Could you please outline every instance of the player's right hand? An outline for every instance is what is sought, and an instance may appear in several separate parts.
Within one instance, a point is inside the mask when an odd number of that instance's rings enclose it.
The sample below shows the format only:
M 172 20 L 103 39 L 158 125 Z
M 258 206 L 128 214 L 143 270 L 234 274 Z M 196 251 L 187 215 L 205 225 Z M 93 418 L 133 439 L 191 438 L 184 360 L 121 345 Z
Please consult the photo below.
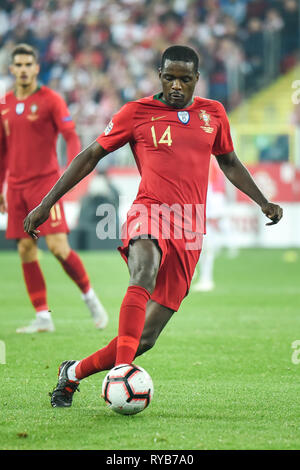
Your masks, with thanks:
M 40 231 L 35 229 L 47 220 L 49 216 L 50 210 L 46 208 L 42 205 L 41 204 L 38 206 L 30 212 L 24 220 L 24 231 L 30 235 L 32 239 L 38 239 L 38 235 Z
M 5 214 L 3 213 L 7 212 L 7 209 L 4 196 L 1 192 L 0 194 L 0 213 Z

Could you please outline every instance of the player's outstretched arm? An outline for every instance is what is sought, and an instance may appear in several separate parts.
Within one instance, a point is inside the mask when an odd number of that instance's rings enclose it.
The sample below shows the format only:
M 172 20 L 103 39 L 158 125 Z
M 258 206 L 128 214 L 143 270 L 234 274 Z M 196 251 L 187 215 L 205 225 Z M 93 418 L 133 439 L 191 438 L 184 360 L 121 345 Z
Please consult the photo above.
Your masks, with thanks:
M 247 169 L 238 158 L 234 152 L 229 152 L 231 153 L 216 156 L 219 166 L 225 175 L 236 187 L 247 195 L 260 206 L 262 211 L 271 221 L 265 225 L 277 224 L 283 216 L 283 210 L 279 205 L 269 202 L 257 186 Z
M 0 213 L 4 214 L 7 210 L 4 196 L 1 192 L 0 194 Z
M 71 189 L 93 170 L 97 164 L 108 152 L 95 141 L 76 156 L 63 174 L 49 192 L 43 199 L 39 205 L 28 214 L 24 221 L 24 229 L 33 239 L 37 239 L 39 231 L 35 229 L 48 219 L 51 207 L 65 194 Z

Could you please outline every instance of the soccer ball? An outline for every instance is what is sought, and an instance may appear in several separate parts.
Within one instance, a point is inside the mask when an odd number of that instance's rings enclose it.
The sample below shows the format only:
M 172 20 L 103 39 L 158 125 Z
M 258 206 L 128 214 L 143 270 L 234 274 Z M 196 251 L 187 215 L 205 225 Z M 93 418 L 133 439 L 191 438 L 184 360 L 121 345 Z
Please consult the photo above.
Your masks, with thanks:
M 152 399 L 154 391 L 153 383 L 150 376 L 142 367 L 133 365 L 121 364 L 110 370 L 104 379 L 102 386 L 102 396 L 110 409 L 120 414 L 129 415 L 138 413 L 145 409 L 150 403 Z

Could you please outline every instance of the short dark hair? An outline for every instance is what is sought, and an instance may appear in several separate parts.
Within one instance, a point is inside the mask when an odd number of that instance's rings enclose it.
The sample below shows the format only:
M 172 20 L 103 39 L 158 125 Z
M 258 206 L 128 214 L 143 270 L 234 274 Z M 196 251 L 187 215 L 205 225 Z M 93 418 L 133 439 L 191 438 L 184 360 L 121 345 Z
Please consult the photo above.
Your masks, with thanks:
M 166 60 L 188 62 L 192 62 L 194 65 L 195 72 L 198 72 L 199 62 L 199 58 L 195 50 L 187 46 L 175 45 L 166 49 L 163 53 L 161 60 L 161 69 L 163 69 Z
M 36 49 L 32 46 L 28 44 L 24 43 L 20 43 L 15 46 L 11 54 L 12 63 L 13 61 L 15 56 L 19 54 L 23 54 L 32 55 L 37 63 L 38 61 L 38 53 Z

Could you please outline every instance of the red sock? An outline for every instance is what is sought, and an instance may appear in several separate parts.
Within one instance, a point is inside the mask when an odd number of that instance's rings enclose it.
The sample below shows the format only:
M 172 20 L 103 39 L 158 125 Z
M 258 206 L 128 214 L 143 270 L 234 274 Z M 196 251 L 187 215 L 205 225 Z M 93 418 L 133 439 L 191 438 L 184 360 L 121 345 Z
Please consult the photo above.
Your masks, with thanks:
M 129 286 L 121 306 L 119 320 L 119 325 L 117 349 L 115 365 L 122 364 L 131 364 L 134 358 L 139 345 L 140 340 L 144 326 L 146 309 L 147 303 L 150 297 L 150 293 L 145 288 L 138 286 Z
M 115 360 L 116 356 L 117 338 L 116 336 L 107 346 L 98 351 L 84 359 L 79 362 L 76 367 L 75 371 L 76 377 L 80 380 L 88 376 L 101 371 L 105 370 L 109 370 L 114 367 Z
M 128 289 L 121 306 L 119 325 L 119 337 L 115 337 L 108 345 L 79 362 L 75 369 L 76 377 L 80 380 L 88 376 L 101 371 L 108 370 L 121 363 L 126 363 L 130 364 L 133 360 L 137 350 L 144 325 L 146 308 L 146 304 L 150 297 L 149 292 L 144 288 L 137 286 L 130 286 Z M 115 358 L 119 355 L 118 363 Z
M 71 250 L 69 255 L 65 260 L 61 261 L 61 263 L 65 271 L 78 286 L 80 290 L 84 293 L 88 292 L 90 288 L 90 281 L 88 275 L 82 262 L 78 255 L 75 251 Z
M 47 302 L 46 286 L 43 274 L 37 261 L 26 263 L 22 263 L 22 266 L 25 283 L 30 299 L 37 313 L 38 312 L 44 310 L 49 310 Z

